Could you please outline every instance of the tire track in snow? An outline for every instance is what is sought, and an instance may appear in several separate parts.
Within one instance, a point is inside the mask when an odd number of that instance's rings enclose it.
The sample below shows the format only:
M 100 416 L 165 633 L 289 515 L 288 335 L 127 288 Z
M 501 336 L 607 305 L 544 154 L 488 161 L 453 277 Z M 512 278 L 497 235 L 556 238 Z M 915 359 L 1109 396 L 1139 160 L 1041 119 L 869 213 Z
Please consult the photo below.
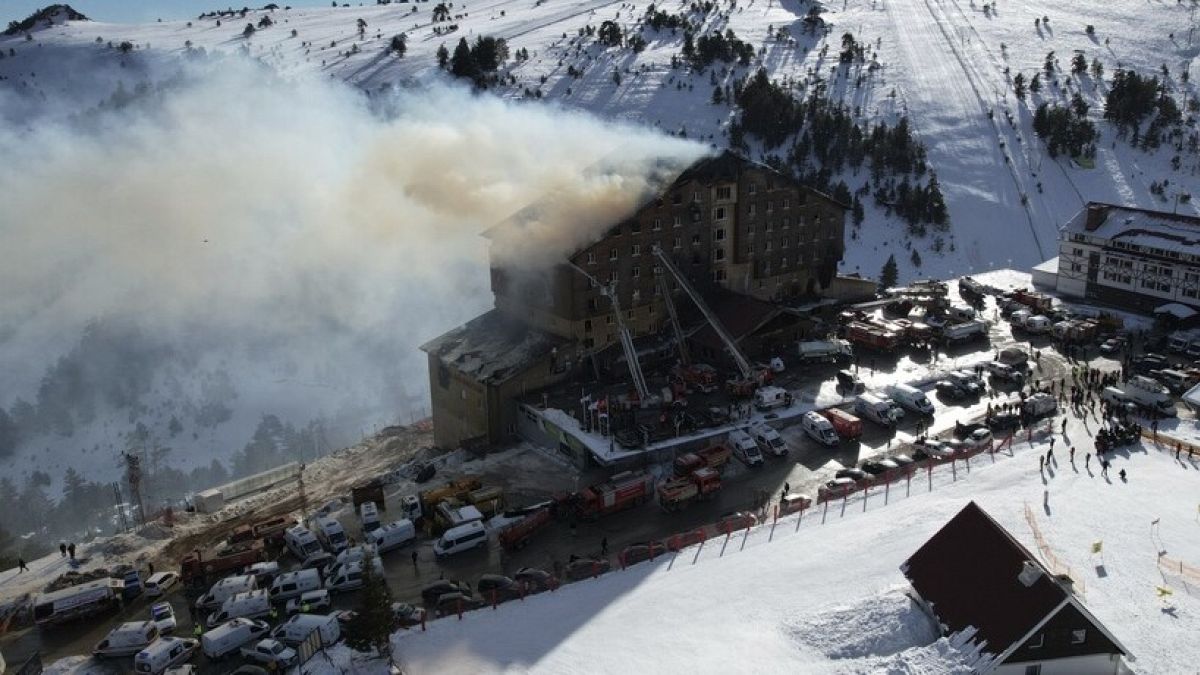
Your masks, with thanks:
M 966 79 L 980 107 L 980 112 L 986 115 L 988 107 L 976 81 L 978 74 L 974 73 L 956 46 L 953 38 L 942 21 L 930 0 L 921 0 L 929 16 L 936 26 Z M 1046 256 L 1036 228 L 1027 197 L 1021 205 L 1041 260 L 1045 260 Z M 1001 150 L 1002 155 L 1011 159 L 1004 164 L 1019 194 L 1026 198 L 1028 194 L 1011 160 L 1012 155 Z M 988 120 L 997 136 L 997 143 L 1003 142 L 1003 137 L 993 118 Z M 1004 143 L 1004 148 L 1009 144 Z

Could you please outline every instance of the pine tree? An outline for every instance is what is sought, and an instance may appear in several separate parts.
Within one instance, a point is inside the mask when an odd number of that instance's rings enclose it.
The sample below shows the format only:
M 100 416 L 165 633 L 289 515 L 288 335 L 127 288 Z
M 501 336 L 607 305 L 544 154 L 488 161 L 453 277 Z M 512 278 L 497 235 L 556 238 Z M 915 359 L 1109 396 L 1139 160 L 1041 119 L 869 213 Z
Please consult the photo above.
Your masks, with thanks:
M 1026 92 L 1025 87 L 1025 79 L 1023 73 L 1018 73 L 1013 79 L 1014 92 L 1018 99 L 1024 100 Z
M 477 68 L 469 46 L 465 38 L 461 38 L 454 51 L 451 61 L 451 73 L 457 77 L 474 79 L 477 74 Z
M 1072 61 L 1072 73 L 1076 75 L 1082 74 L 1087 71 L 1088 65 L 1086 58 L 1082 53 L 1076 53 Z
M 445 69 L 449 61 L 449 53 L 444 44 L 441 44 L 436 52 L 436 56 L 439 68 Z
M 391 644 L 390 639 L 393 628 L 393 618 L 391 606 L 391 594 L 384 578 L 377 575 L 375 568 L 375 558 L 368 553 L 361 562 L 363 584 L 357 613 L 346 628 L 346 641 L 349 646 L 357 651 L 367 651 L 373 649 L 383 658 L 391 662 Z
M 407 48 L 406 43 L 406 36 L 403 34 L 399 34 L 392 37 L 390 44 L 390 50 L 395 53 L 399 57 L 404 57 Z
M 916 248 L 912 249 L 911 261 L 915 268 L 916 267 L 918 268 L 922 265 L 922 260 L 920 255 Z
M 1029 86 L 1029 91 L 1033 93 L 1038 93 L 1041 88 L 1040 77 L 1040 73 L 1035 73 L 1030 81 Z
M 881 290 L 895 286 L 898 280 L 898 267 L 895 259 L 894 254 L 889 256 L 882 268 L 880 273 L 879 286 Z

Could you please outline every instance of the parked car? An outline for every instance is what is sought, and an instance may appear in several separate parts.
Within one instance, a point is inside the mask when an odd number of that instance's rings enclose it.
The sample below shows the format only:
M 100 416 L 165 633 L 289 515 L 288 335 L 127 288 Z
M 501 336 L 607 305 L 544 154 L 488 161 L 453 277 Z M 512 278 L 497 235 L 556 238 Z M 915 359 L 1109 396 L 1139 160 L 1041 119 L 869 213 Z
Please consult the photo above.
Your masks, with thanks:
M 836 478 L 833 480 L 829 481 L 821 486 L 818 491 L 818 500 L 825 500 L 843 495 L 858 489 L 857 481 L 849 478 Z
M 519 585 L 512 579 L 506 576 L 497 574 L 486 574 L 481 576 L 476 585 L 476 589 L 481 597 L 491 601 L 494 593 L 497 601 L 519 597 L 521 593 Z
M 878 460 L 865 462 L 862 466 L 862 470 L 873 476 L 877 476 L 899 468 L 899 465 L 888 459 L 882 459 Z
M 993 430 L 1002 429 L 1012 429 L 1017 427 L 1020 422 L 1019 416 L 1013 413 L 998 413 L 992 415 L 987 422 L 988 426 Z
M 157 572 L 149 577 L 144 584 L 144 591 L 148 597 L 157 597 L 163 595 L 180 580 L 177 572 Z
M 1106 340 L 1100 345 L 1099 350 L 1101 354 L 1109 355 L 1113 355 L 1117 354 L 1127 346 L 1127 340 L 1123 337 L 1114 337 Z
M 421 591 L 422 599 L 427 603 L 434 604 L 441 595 L 456 592 L 471 595 L 472 591 L 470 585 L 462 581 L 442 579 L 438 579 L 426 585 Z
M 302 593 L 299 597 L 293 598 L 288 600 L 285 606 L 285 614 L 289 615 L 301 612 L 308 613 L 320 613 L 327 612 L 331 606 L 331 601 L 329 591 L 325 589 L 320 589 Z
M 484 602 L 472 596 L 458 592 L 452 592 L 441 595 L 434 604 L 434 610 L 437 616 L 441 617 L 453 615 L 462 612 L 470 611 L 485 606 Z
M 518 570 L 513 577 L 514 581 L 524 584 L 526 594 L 547 591 L 557 583 L 555 577 L 550 573 L 540 569 L 528 567 Z
M 757 519 L 753 514 L 746 512 L 735 512 L 723 515 L 718 522 L 719 529 L 733 531 L 749 528 L 757 524 Z
M 611 569 L 611 562 L 606 558 L 577 558 L 567 563 L 564 574 L 568 580 L 577 581 L 606 573 Z
M 950 458 L 968 454 L 975 448 L 965 441 L 957 439 L 951 439 L 944 442 L 944 446 L 948 449 Z
M 406 628 L 419 625 L 425 620 L 426 614 L 425 609 L 408 603 L 396 602 L 391 604 L 394 626 L 400 628 Z
M 865 390 L 865 386 L 862 380 L 850 370 L 841 370 L 836 373 L 836 378 L 838 385 L 844 393 L 859 393 Z
M 973 430 L 966 439 L 973 447 L 977 448 L 990 449 L 994 441 L 993 432 L 985 427 Z
M 838 470 L 835 474 L 836 479 L 847 478 L 856 481 L 860 481 L 869 477 L 865 471 L 861 469 L 851 467 Z
M 177 624 L 172 605 L 168 602 L 154 603 L 150 608 L 150 619 L 158 628 L 159 633 L 164 635 L 173 633 L 177 627 Z
M 967 397 L 968 392 L 953 382 L 946 380 L 941 380 L 936 383 L 935 388 L 937 394 L 949 400 L 958 401 Z
M 915 463 L 915 460 L 910 456 L 903 454 L 899 454 L 889 457 L 889 459 L 900 467 L 906 467 Z
M 667 553 L 667 547 L 662 542 L 652 541 L 653 542 L 636 543 L 625 548 L 621 554 L 625 565 L 630 565 L 654 558 L 660 557 Z
M 913 446 L 918 453 L 923 453 L 926 457 L 943 458 L 948 458 L 954 453 L 945 443 L 936 439 L 922 438 L 914 441 Z

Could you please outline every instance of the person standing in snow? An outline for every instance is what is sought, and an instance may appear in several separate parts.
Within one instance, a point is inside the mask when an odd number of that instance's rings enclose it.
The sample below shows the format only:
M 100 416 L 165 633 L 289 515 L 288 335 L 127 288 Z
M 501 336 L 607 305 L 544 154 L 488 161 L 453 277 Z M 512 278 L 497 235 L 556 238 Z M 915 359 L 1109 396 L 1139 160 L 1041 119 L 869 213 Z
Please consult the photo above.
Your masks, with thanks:
M 1085 468 L 1089 468 L 1090 466 L 1090 453 L 1085 453 Z
M 1069 449 L 1069 458 L 1071 463 L 1073 464 L 1074 460 L 1075 449 L 1072 445 Z
M 1039 454 L 1039 471 L 1044 471 L 1045 465 L 1045 456 L 1043 456 Z
M 1052 455 L 1055 442 L 1055 437 L 1051 436 L 1050 439 L 1050 453 L 1052 457 Z
M 76 546 L 72 541 L 67 547 L 67 551 L 71 560 L 75 560 Z
M 60 542 L 60 546 L 59 546 L 61 557 L 65 558 L 67 554 L 67 547 L 64 542 Z
M 26 563 L 22 557 L 18 557 L 19 573 L 28 571 L 28 567 L 27 567 Z

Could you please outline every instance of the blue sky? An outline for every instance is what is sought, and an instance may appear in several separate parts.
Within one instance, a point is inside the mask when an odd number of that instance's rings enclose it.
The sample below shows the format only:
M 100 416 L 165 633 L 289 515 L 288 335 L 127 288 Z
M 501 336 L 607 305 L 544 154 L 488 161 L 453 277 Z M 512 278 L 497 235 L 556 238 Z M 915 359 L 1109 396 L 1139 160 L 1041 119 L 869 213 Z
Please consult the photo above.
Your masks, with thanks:
M 281 7 L 288 5 L 295 7 L 308 6 L 327 6 L 331 0 L 258 0 L 251 2 L 244 0 L 234 3 L 229 0 L 65 0 L 73 8 L 96 21 L 123 23 L 154 21 L 159 18 L 166 20 L 193 18 L 203 12 L 218 9 L 249 7 L 260 7 L 273 1 Z M 63 0 L 0 0 L 0 24 L 6 25 L 11 20 L 24 18 L 40 8 Z M 362 2 L 355 0 L 339 0 L 339 5 L 344 1 L 352 5 L 375 5 L 374 0 Z

